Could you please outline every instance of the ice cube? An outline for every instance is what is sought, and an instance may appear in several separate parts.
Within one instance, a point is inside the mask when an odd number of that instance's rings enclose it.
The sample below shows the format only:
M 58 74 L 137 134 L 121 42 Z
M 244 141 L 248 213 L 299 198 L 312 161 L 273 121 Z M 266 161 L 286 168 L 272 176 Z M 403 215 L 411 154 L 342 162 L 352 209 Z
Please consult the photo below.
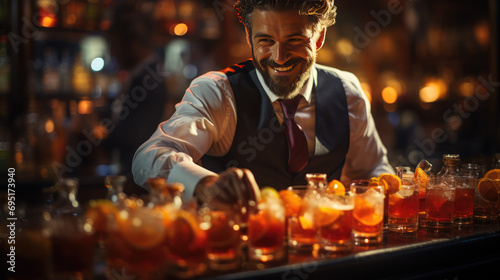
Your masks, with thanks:
M 412 194 L 413 196 L 414 190 L 410 189 L 402 189 L 396 194 L 399 194 L 401 197 L 406 198 L 411 196 Z
M 363 194 L 362 195 L 365 200 L 372 205 L 383 204 L 384 194 L 383 194 L 375 189 L 374 188 L 370 188 Z

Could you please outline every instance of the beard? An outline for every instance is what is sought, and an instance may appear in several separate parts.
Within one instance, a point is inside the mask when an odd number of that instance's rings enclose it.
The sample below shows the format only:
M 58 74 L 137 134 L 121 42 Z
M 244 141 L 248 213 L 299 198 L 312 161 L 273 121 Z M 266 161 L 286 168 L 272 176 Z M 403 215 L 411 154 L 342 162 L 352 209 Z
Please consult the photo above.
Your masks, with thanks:
M 273 93 L 281 99 L 290 99 L 294 97 L 299 93 L 310 76 L 312 66 L 315 61 L 315 57 L 308 60 L 297 58 L 287 61 L 283 66 L 276 63 L 271 59 L 263 59 L 258 62 L 253 54 L 253 63 L 255 67 L 261 74 L 266 84 Z M 289 66 L 302 67 L 301 72 L 293 79 L 291 81 L 289 76 L 274 76 L 273 78 L 269 72 L 268 67 L 291 67 Z

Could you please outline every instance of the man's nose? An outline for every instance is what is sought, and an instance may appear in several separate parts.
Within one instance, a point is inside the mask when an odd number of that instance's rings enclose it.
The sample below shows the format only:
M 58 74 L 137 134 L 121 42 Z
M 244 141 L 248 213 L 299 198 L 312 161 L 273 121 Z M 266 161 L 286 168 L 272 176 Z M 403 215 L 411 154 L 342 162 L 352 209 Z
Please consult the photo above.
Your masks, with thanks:
M 288 48 L 286 44 L 281 43 L 277 42 L 279 43 L 275 43 L 273 53 L 273 60 L 278 64 L 283 65 L 289 59 L 290 55 Z

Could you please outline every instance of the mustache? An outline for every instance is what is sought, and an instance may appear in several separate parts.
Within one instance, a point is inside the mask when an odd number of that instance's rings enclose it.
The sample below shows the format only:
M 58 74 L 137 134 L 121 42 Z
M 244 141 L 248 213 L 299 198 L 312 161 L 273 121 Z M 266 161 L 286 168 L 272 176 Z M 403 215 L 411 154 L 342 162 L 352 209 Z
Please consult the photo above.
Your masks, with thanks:
M 299 58 L 295 58 L 293 59 L 292 59 L 283 64 L 279 64 L 274 61 L 275 60 L 269 59 L 265 59 L 261 61 L 261 64 L 266 65 L 267 65 L 273 68 L 284 67 L 289 67 L 299 63 L 304 60 Z

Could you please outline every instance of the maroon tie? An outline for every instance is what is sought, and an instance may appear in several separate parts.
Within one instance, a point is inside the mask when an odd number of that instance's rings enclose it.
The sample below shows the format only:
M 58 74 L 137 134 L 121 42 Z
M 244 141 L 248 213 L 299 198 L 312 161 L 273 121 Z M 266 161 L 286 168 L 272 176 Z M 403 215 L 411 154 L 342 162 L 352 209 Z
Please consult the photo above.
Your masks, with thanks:
M 288 170 L 292 173 L 298 173 L 307 165 L 308 161 L 308 147 L 306 139 L 304 134 L 300 126 L 295 122 L 294 118 L 298 105 L 300 101 L 301 95 L 298 96 L 292 99 L 284 100 L 279 100 L 284 114 L 284 124 L 286 131 L 285 133 L 287 142 L 289 149 Z

